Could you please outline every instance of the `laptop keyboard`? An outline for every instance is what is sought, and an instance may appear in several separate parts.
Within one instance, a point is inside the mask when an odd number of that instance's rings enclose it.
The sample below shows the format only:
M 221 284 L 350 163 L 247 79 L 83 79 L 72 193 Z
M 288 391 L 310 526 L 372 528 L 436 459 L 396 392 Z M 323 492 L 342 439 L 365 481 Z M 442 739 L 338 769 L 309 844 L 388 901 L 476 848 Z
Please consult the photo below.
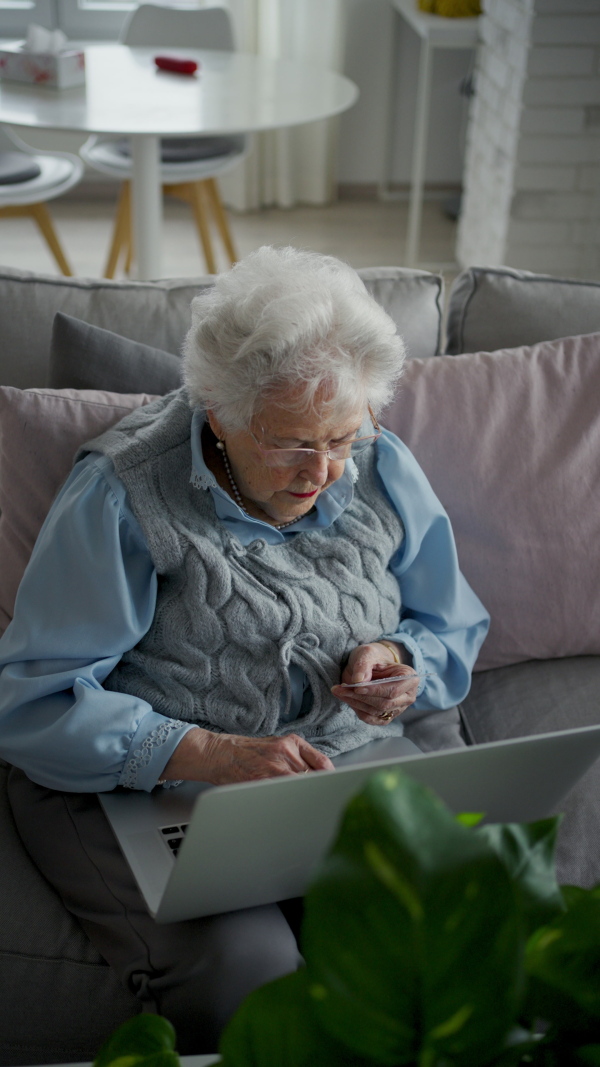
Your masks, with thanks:
M 174 857 L 177 855 L 184 836 L 189 824 L 186 823 L 182 824 L 174 824 L 167 826 L 160 827 L 159 831 L 162 838 Z

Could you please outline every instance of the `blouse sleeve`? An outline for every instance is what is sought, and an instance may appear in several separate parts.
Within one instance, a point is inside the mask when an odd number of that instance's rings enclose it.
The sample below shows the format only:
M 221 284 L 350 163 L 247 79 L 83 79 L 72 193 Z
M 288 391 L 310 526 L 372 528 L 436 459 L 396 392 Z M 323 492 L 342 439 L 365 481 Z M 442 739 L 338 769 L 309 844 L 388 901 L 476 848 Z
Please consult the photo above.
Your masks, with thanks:
M 455 543 L 449 519 L 419 465 L 406 446 L 390 431 L 384 430 L 377 444 L 378 451 L 377 468 L 385 493 L 402 520 L 405 532 L 403 544 L 390 566 L 400 585 L 402 606 L 397 632 L 381 636 L 402 643 L 412 655 L 415 669 L 420 672 L 431 672 L 436 676 L 422 679 L 414 709 L 431 710 L 448 708 L 462 701 L 469 691 L 472 668 L 489 628 L 489 615 L 460 572 Z
M 13 620 L 0 641 L 0 755 L 24 770 L 33 781 L 53 789 L 84 792 L 107 791 L 118 785 L 151 790 L 183 735 L 194 726 L 156 713 L 147 702 L 136 697 L 104 690 L 102 684 L 126 650 L 135 646 L 151 625 L 156 603 L 157 577 L 140 527 L 127 505 L 125 490 L 108 459 L 92 454 L 75 466 L 44 523 L 17 595 Z

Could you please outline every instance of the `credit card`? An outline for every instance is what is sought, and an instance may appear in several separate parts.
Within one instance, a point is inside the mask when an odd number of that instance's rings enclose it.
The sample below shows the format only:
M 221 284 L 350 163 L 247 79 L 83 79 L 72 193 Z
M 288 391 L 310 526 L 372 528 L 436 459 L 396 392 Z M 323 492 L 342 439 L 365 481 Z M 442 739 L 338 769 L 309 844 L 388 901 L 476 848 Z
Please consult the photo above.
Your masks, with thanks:
M 340 687 L 345 688 L 371 687 L 398 681 L 404 681 L 408 682 L 415 679 L 420 679 L 430 677 L 437 677 L 436 672 L 416 672 L 408 675 L 404 674 L 400 675 L 385 677 L 377 679 L 352 683 L 339 683 Z

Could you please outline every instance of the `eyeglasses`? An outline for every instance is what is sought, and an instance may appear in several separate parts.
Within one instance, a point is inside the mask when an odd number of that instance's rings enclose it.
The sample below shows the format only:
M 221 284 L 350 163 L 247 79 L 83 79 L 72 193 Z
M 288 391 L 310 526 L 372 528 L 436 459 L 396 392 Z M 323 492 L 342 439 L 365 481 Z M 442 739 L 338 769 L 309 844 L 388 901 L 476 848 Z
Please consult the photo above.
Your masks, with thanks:
M 372 445 L 381 435 L 381 429 L 373 413 L 369 407 L 369 412 L 376 434 L 355 438 L 349 441 L 343 442 L 328 449 L 321 450 L 306 448 L 264 448 L 252 432 L 251 435 L 262 455 L 266 466 L 278 468 L 288 468 L 301 465 L 303 461 L 308 460 L 313 456 L 324 456 L 329 460 L 339 461 L 354 457 Z M 264 437 L 265 431 L 261 426 L 261 432 Z

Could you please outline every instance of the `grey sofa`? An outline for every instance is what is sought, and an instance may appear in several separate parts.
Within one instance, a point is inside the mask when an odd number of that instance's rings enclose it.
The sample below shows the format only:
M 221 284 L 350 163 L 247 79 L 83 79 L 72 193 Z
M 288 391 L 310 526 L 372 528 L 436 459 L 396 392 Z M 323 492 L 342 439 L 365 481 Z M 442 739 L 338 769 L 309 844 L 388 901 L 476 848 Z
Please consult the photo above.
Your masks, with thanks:
M 138 1003 L 119 983 L 27 856 L 19 840 L 7 800 L 5 783 L 9 767 L 0 766 L 0 1065 L 70 1062 L 91 1058 L 107 1035 L 122 1021 L 138 1011 Z M 177 356 L 188 322 L 190 300 L 202 285 L 212 284 L 209 278 L 158 283 L 116 283 L 87 280 L 66 280 L 4 270 L 0 271 L 0 385 L 21 388 L 90 384 L 122 392 L 160 392 L 143 374 L 144 348 L 130 348 L 135 390 L 130 379 L 122 389 L 115 381 L 109 348 L 120 343 L 106 334 L 80 335 L 80 350 L 69 353 L 50 351 L 54 314 L 59 312 L 156 350 L 147 357 L 160 361 L 161 350 Z M 471 366 L 458 354 L 504 349 L 600 331 L 600 284 L 556 280 L 507 270 L 472 269 L 461 274 L 450 294 L 446 325 L 443 321 L 444 294 L 442 278 L 422 272 L 385 268 L 360 272 L 369 288 L 397 322 L 416 369 L 433 360 L 463 359 L 455 368 Z M 471 743 L 542 732 L 600 721 L 600 658 L 593 637 L 582 654 L 567 653 L 527 659 L 527 649 L 517 660 L 475 672 L 471 691 L 461 709 L 464 729 Z M 588 886 L 600 881 L 600 765 L 596 765 L 565 800 L 558 855 L 560 879 Z M 389 424 L 408 422 L 413 377 L 407 368 L 408 401 L 390 415 Z M 485 412 L 478 437 L 467 442 L 466 456 L 478 457 L 485 442 Z M 436 488 L 452 515 L 453 499 L 445 477 Z M 439 471 L 441 447 L 431 457 L 423 446 L 424 459 Z M 111 372 L 104 383 L 102 353 Z M 444 461 L 454 470 L 456 457 L 449 454 Z M 588 412 L 590 397 L 581 395 L 581 404 Z M 484 367 L 501 366 L 485 358 Z

